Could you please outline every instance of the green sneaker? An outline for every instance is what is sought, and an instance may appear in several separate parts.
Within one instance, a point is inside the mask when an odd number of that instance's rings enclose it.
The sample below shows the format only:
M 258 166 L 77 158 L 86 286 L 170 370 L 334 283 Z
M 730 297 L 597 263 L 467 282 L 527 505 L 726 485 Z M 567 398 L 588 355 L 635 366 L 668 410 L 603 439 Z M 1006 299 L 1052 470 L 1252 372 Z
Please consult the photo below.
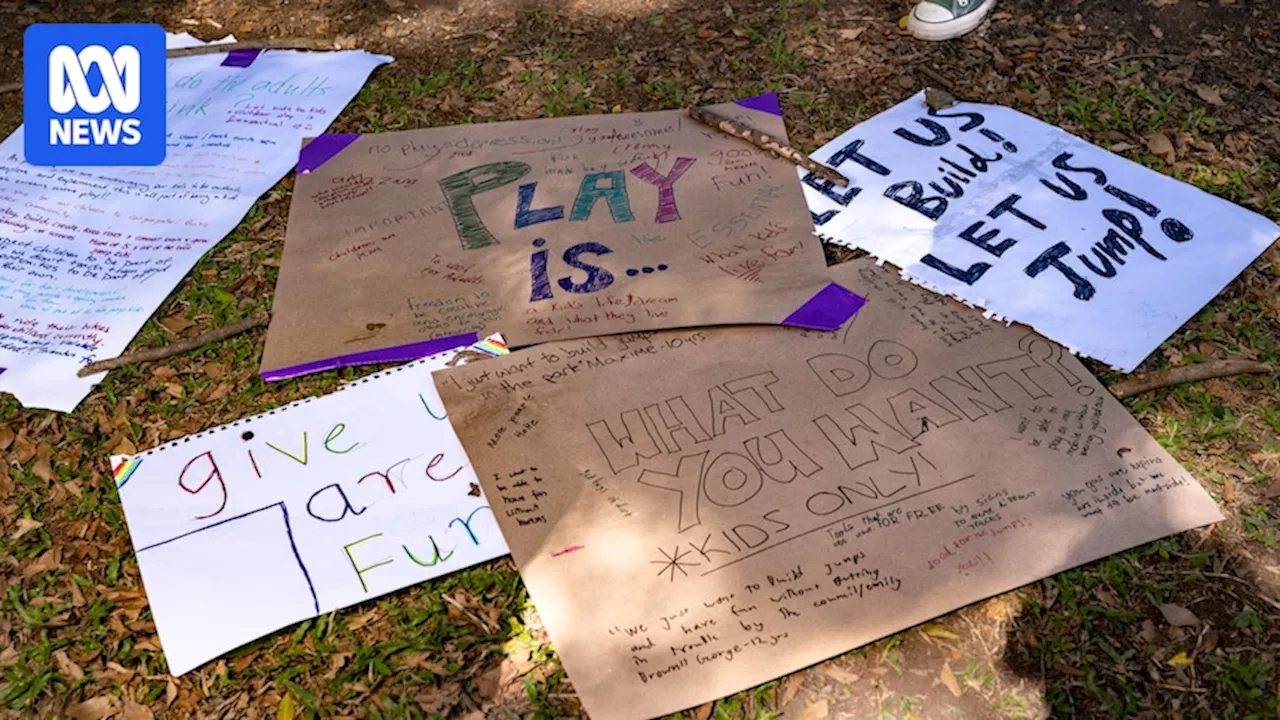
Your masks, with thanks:
M 996 0 L 923 0 L 911 10 L 908 21 L 908 28 L 912 35 L 922 40 L 939 41 L 959 37 L 968 33 L 975 29 L 984 21 L 995 5 Z

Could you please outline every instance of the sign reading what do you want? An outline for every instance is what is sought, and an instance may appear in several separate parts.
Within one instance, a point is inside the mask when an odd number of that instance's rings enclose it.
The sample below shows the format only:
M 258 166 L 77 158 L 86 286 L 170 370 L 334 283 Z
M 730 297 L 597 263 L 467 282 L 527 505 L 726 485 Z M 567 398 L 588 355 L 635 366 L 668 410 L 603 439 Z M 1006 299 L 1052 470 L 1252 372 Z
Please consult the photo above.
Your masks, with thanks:
M 1222 519 L 1211 497 L 1072 356 L 1037 334 L 985 321 L 977 312 L 908 284 L 865 259 L 832 268 L 835 279 L 868 299 L 846 329 L 831 333 L 762 327 L 705 329 L 556 342 L 435 375 L 435 381 L 552 640 L 588 712 L 594 717 L 635 718 L 663 715 L 754 686 L 984 598 L 1143 542 Z
M 964 102 L 940 111 L 927 108 L 922 93 L 847 131 L 815 153 L 814 158 L 836 167 L 852 181 L 842 189 L 802 172 L 804 190 L 820 235 L 832 241 L 865 250 L 901 268 L 907 279 L 1031 327 L 1071 349 L 1130 372 L 1278 238 L 1280 229 L 1266 218 L 1101 149 L 1048 124 L 1008 108 Z
M 132 457 L 113 458 L 116 481 L 147 594 L 170 671 L 178 676 L 239 646 L 285 626 L 506 554 L 505 544 L 432 384 L 431 372 L 443 367 L 456 354 L 451 351 L 359 380 L 330 395 L 302 401 L 179 440 Z M 491 338 L 471 348 L 491 355 L 507 352 L 499 339 Z
M 824 258 L 791 165 L 743 142 L 690 121 L 682 111 L 667 111 L 482 124 L 367 135 L 326 135 L 312 141 L 302 152 L 263 362 L 263 376 L 272 380 L 349 364 L 402 360 L 472 341 L 477 333 L 500 332 L 515 346 L 640 330 L 757 322 L 834 330 L 855 311 L 861 300 L 828 281 Z M 771 94 L 713 107 L 714 111 L 781 138 L 786 134 L 776 97 Z

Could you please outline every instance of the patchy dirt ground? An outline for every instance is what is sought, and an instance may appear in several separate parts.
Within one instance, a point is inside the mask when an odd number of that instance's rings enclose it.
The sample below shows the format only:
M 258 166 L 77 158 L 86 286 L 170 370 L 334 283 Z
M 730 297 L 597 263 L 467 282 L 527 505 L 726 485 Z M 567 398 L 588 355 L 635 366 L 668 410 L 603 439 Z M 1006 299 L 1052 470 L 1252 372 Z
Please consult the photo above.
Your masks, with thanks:
M 1280 5 L 1272 0 L 1002 0 L 987 27 L 963 40 L 929 46 L 906 37 L 896 23 L 910 5 L 900 0 L 653 0 L 440 3 L 423 0 L 0 0 L 0 84 L 21 78 L 21 32 L 30 22 L 147 21 L 203 37 L 305 36 L 394 55 L 337 122 L 334 130 L 363 132 L 530 117 L 670 108 L 776 89 L 795 143 L 810 149 L 928 84 L 945 86 L 966 99 L 1013 105 L 1130 158 L 1280 219 Z M 0 706 L 15 717 L 127 718 L 176 717 L 548 717 L 581 712 L 510 561 L 502 560 L 274 634 L 175 681 L 167 674 L 105 460 L 110 451 L 130 452 L 329 389 L 358 372 L 349 370 L 266 387 L 256 376 L 263 341 L 260 332 L 164 363 L 117 371 L 72 415 L 24 411 L 10 398 L 0 400 L 0 576 Z M 984 602 L 767 685 L 689 712 L 690 717 L 1150 717 L 1275 718 L 1280 707 L 1275 657 L 1280 635 L 1280 378 L 1240 377 L 1160 391 L 1126 402 L 1149 430 L 1221 500 L 1228 522 L 1154 543 Z M 135 341 L 135 347 L 160 345 L 269 307 L 292 183 L 287 180 L 261 200 L 239 228 L 192 272 Z M 1280 252 L 1273 248 L 1146 362 L 1143 371 L 1212 357 L 1280 361 Z M 0 132 L 20 123 L 20 94 L 0 96 Z

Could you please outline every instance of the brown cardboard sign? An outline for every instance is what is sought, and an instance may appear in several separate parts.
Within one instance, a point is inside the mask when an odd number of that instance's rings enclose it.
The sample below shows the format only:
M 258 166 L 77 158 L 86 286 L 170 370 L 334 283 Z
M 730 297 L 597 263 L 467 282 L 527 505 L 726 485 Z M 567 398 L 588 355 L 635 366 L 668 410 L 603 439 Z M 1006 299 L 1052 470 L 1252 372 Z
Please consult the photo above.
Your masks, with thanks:
M 794 167 L 741 141 L 701 125 L 674 111 L 544 119 L 363 135 L 322 135 L 304 148 L 293 194 L 285 247 L 263 361 L 263 376 L 271 380 L 352 364 L 408 360 L 500 331 L 513 347 L 615 333 L 719 324 L 782 324 L 821 329 L 836 329 L 859 307 L 861 299 L 831 283 Z M 716 112 L 783 139 L 786 131 L 773 94 L 713 107 Z
M 553 343 L 435 374 L 436 384 L 548 631 L 589 714 L 611 718 L 651 717 L 687 708 L 770 680 L 976 601 L 1138 544 L 1222 519 L 1214 501 L 1075 358 L 1026 328 L 1001 326 L 958 304 L 901 281 L 863 259 L 831 269 L 833 278 L 868 299 L 848 326 L 832 334 L 768 327 L 685 330 Z

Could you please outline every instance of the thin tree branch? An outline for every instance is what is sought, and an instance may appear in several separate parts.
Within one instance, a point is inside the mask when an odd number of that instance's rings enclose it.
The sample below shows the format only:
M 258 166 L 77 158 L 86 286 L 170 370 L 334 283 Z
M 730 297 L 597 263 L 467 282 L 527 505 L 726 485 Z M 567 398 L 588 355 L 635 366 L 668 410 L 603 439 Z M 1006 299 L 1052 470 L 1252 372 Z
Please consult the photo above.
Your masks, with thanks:
M 1198 364 L 1181 366 L 1130 377 L 1110 387 L 1112 394 L 1121 399 L 1166 387 L 1211 379 L 1251 373 L 1270 374 L 1278 372 L 1280 368 L 1265 363 L 1243 360 L 1219 360 Z
M 847 187 L 849 182 L 847 178 L 835 170 L 816 161 L 805 154 L 768 135 L 759 132 L 751 128 L 698 107 L 689 107 L 688 115 L 695 120 L 728 135 L 744 140 L 774 155 L 812 172 L 815 175 L 840 187 Z
M 80 369 L 77 374 L 81 377 L 125 366 L 164 359 L 193 350 L 209 343 L 218 342 L 268 324 L 270 316 L 263 314 L 257 314 L 240 321 L 208 331 L 192 338 L 163 346 L 127 354 L 91 363 Z

